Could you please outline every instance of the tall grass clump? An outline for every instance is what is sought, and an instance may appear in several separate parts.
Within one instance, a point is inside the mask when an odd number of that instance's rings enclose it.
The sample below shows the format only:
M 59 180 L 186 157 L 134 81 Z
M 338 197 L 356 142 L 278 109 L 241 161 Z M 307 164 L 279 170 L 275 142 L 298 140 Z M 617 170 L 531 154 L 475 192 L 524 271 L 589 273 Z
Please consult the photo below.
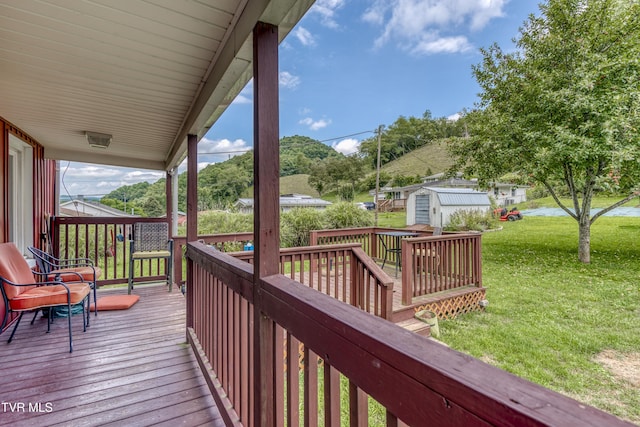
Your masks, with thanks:
M 449 224 L 444 229 L 448 231 L 485 231 L 485 230 L 497 228 L 498 220 L 488 211 L 475 210 L 458 210 L 451 215 Z
M 310 242 L 309 239 L 310 231 L 320 229 L 322 229 L 324 224 L 322 212 L 316 209 L 308 208 L 296 208 L 281 214 L 280 233 L 282 247 L 291 247 L 308 246 Z
M 324 212 L 324 227 L 328 229 L 336 229 L 358 227 L 368 227 L 373 225 L 373 219 L 371 213 L 358 207 L 352 203 L 343 202 L 341 203 L 336 203 L 328 207 Z
M 343 202 L 334 204 L 323 211 L 310 208 L 297 208 L 281 214 L 281 246 L 288 247 L 308 246 L 310 243 L 309 239 L 311 231 L 323 229 L 335 229 L 357 227 L 364 227 L 373 225 L 372 213 L 359 208 L 351 203 Z

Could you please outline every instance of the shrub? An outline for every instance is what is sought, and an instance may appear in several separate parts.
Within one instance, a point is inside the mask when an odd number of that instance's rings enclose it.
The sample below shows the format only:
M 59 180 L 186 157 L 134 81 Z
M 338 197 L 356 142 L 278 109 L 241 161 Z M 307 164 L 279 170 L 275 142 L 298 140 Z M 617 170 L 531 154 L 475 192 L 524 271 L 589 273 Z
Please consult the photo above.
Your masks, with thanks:
M 198 233 L 202 235 L 215 234 L 235 233 L 238 232 L 249 232 L 253 230 L 253 215 L 249 214 L 233 213 L 222 211 L 210 211 L 206 212 L 199 212 L 198 217 Z
M 296 208 L 292 210 L 281 214 L 280 228 L 281 246 L 286 247 L 309 246 L 309 235 L 311 230 L 323 229 L 323 219 L 322 212 L 316 209 L 306 208 Z
M 455 212 L 451 215 L 449 224 L 444 228 L 448 231 L 483 231 L 497 227 L 498 221 L 491 213 L 491 211 L 469 210 L 460 210 Z
M 336 229 L 356 227 L 363 227 L 372 226 L 374 221 L 370 212 L 366 211 L 351 203 L 344 202 L 333 204 L 324 211 L 324 228 L 332 229 Z

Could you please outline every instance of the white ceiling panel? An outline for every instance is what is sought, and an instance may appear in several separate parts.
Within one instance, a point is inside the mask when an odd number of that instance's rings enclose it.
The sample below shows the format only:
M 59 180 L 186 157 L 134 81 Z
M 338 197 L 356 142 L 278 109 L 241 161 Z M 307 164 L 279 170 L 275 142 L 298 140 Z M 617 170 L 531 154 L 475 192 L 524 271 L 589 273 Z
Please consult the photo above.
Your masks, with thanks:
M 280 26 L 281 40 L 312 4 L 314 0 L 1 0 L 0 5 L 0 116 L 16 125 L 43 145 L 48 158 L 154 169 L 170 169 L 185 157 L 187 133 L 194 133 L 202 137 L 250 78 L 252 69 L 251 30 L 259 20 Z M 85 131 L 113 134 L 113 141 L 107 149 L 90 148 L 84 136 Z

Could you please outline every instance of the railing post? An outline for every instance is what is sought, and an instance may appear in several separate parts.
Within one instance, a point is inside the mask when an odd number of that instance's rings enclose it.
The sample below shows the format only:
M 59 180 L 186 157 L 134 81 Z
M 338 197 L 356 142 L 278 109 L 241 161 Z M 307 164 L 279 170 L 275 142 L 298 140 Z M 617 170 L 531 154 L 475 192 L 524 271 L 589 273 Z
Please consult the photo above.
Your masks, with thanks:
M 374 228 L 375 229 L 370 229 L 369 233 L 370 247 L 370 251 L 369 256 L 374 259 L 378 259 L 378 241 L 376 238 L 376 229 Z
M 475 238 L 474 251 L 473 256 L 474 262 L 473 267 L 474 265 L 474 273 L 476 285 L 478 288 L 482 288 L 482 250 L 481 241 L 482 235 L 478 234 Z
M 403 305 L 410 305 L 412 300 L 413 288 L 413 266 L 411 261 L 412 257 L 412 244 L 405 239 L 402 239 L 401 246 L 402 290 L 402 294 L 401 296 Z
M 189 334 L 188 330 L 194 326 L 193 315 L 193 300 L 194 294 L 193 290 L 194 276 L 194 264 L 191 258 L 187 257 L 187 276 L 186 283 L 189 284 L 188 288 L 188 292 L 185 293 L 186 299 L 186 318 L 187 340 L 189 339 Z

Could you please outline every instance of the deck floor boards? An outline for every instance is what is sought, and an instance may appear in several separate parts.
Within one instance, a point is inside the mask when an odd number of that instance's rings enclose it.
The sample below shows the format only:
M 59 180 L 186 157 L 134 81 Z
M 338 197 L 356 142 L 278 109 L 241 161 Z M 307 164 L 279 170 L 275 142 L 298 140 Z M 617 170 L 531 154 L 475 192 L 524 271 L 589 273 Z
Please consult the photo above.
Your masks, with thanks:
M 168 294 L 165 286 L 137 286 L 133 292 L 141 296 L 140 301 L 128 310 L 100 312 L 97 317 L 92 314 L 90 327 L 83 333 L 80 316 L 72 317 L 74 349 L 73 353 L 68 352 L 67 318 L 55 319 L 50 333 L 46 334 L 46 320 L 39 316 L 33 325 L 28 324 L 33 316 L 25 315 L 11 344 L 6 343 L 10 329 L 0 335 L 0 400 L 5 403 L 24 404 L 24 410 L 18 409 L 12 412 L 8 405 L 0 405 L 0 426 L 123 426 L 169 425 L 174 426 L 220 426 L 224 424 L 185 338 L 185 310 L 184 299 L 178 290 Z M 98 296 L 125 293 L 126 289 L 100 290 Z M 42 412 L 36 412 L 38 402 Z

